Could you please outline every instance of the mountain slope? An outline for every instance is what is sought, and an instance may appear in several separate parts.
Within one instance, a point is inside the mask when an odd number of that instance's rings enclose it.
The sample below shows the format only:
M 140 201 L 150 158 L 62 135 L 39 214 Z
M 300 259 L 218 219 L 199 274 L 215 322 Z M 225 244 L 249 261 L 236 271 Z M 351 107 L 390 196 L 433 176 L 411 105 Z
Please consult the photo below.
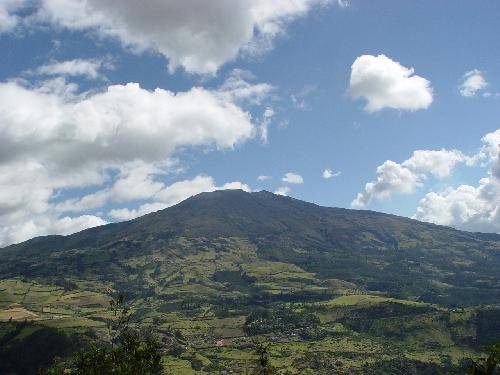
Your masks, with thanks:
M 240 257 L 250 247 L 256 260 L 292 265 L 312 275 L 320 282 L 339 280 L 350 283 L 360 290 L 384 293 L 388 296 L 458 306 L 498 302 L 500 296 L 500 235 L 471 233 L 381 213 L 322 207 L 294 199 L 266 192 L 248 193 L 237 190 L 198 194 L 173 207 L 126 222 L 97 227 L 69 236 L 51 236 L 38 238 L 0 250 L 0 278 L 17 276 L 51 278 L 60 276 L 84 278 L 88 275 L 119 284 L 129 281 L 126 276 L 137 271 L 133 265 L 138 258 L 160 256 L 167 264 L 198 255 L 209 250 L 234 252 L 241 258 L 234 262 L 244 269 L 246 260 Z M 144 278 L 135 281 L 138 289 L 158 284 L 153 280 Z M 252 293 L 258 294 L 267 290 L 253 287 Z
M 105 335 L 105 319 L 110 317 L 109 304 L 110 290 L 121 291 L 131 306 L 133 324 L 155 332 L 162 340 L 166 374 L 218 374 L 228 371 L 244 374 L 254 357 L 253 340 L 273 341 L 270 351 L 272 363 L 284 373 L 297 374 L 365 373 L 370 374 L 402 373 L 435 374 L 459 369 L 462 358 L 478 356 L 479 347 L 500 341 L 500 235 L 470 233 L 381 213 L 323 207 L 266 192 L 219 191 L 198 195 L 170 208 L 129 221 L 90 229 L 73 235 L 41 237 L 0 250 L 0 341 L 8 339 L 13 327 L 8 321 L 34 320 L 36 324 L 78 333 L 90 329 L 98 335 Z

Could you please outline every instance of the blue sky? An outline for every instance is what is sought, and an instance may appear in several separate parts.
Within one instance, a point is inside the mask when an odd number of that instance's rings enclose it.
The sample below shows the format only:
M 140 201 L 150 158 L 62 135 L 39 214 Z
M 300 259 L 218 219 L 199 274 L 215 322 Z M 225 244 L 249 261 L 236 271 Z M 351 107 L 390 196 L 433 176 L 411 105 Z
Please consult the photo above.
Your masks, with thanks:
M 97 224 L 128 219 L 171 205 L 195 193 L 223 188 L 266 189 L 323 205 L 377 210 L 474 231 L 500 232 L 500 166 L 499 162 L 500 44 L 498 1 L 341 1 L 333 0 L 151 1 L 140 7 L 135 1 L 59 0 L 6 0 L 0 6 L 0 245 L 17 242 L 39 235 L 71 233 Z

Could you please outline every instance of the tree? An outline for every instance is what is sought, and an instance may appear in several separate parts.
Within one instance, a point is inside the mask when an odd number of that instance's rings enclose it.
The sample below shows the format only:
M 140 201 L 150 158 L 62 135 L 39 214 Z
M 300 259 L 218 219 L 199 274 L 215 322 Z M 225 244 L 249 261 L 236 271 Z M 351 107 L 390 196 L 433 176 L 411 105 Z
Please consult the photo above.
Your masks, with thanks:
M 78 352 L 69 367 L 57 365 L 45 373 L 49 375 L 66 374 L 81 375 L 155 375 L 162 372 L 160 343 L 152 336 L 146 336 L 130 327 L 130 309 L 124 305 L 124 299 L 123 294 L 119 293 L 116 298 L 110 302 L 112 317 L 107 323 L 108 343 L 94 343 L 87 348 Z
M 497 365 L 500 364 L 500 343 L 489 346 L 483 347 L 484 350 L 490 353 L 488 357 L 477 361 L 470 359 L 471 363 L 467 371 L 467 374 L 472 375 L 492 375 L 496 373 Z
M 257 343 L 255 347 L 255 351 L 258 356 L 257 365 L 254 371 L 254 375 L 272 375 L 276 374 L 275 368 L 270 364 L 269 355 L 269 349 L 271 345 L 270 343 Z

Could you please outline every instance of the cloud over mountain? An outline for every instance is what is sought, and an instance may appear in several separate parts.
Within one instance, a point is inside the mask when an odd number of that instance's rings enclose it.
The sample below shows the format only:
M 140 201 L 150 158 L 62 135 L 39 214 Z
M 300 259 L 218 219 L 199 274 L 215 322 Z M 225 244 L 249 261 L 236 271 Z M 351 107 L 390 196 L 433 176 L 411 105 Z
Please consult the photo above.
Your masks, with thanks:
M 487 134 L 482 138 L 483 146 L 476 158 L 484 163 L 489 167 L 487 176 L 481 178 L 476 186 L 464 184 L 455 188 L 449 187 L 440 192 L 430 192 L 422 199 L 414 217 L 419 220 L 428 221 L 444 225 L 448 225 L 467 230 L 500 233 L 500 128 L 495 131 Z
M 462 162 L 466 160 L 465 156 L 460 152 L 456 150 L 418 150 L 413 153 L 412 157 L 400 164 L 390 160 L 385 161 L 383 164 L 377 167 L 377 179 L 373 181 L 366 183 L 364 191 L 358 194 L 351 204 L 353 207 L 360 208 L 364 207 L 370 203 L 373 199 L 382 199 L 387 198 L 396 193 L 410 194 L 414 192 L 416 188 L 421 187 L 428 175 L 432 175 L 439 179 L 442 179 L 450 175 L 453 168 L 457 163 Z
M 456 187 L 448 186 L 441 191 L 428 191 L 420 201 L 413 218 L 438 224 L 447 225 L 466 230 L 489 232 L 500 232 L 500 128 L 495 131 L 487 134 L 482 139 L 483 146 L 473 156 L 468 156 L 457 150 L 418 150 L 413 153 L 412 157 L 400 164 L 390 160 L 377 167 L 377 179 L 366 183 L 364 191 L 359 193 L 351 204 L 355 208 L 363 208 L 370 204 L 374 199 L 381 200 L 390 197 L 394 194 L 411 194 L 426 184 L 429 176 L 434 176 L 437 180 L 442 180 L 452 175 L 454 167 L 460 163 L 470 166 L 479 164 L 487 169 L 487 175 L 480 179 L 477 186 L 463 184 Z
M 120 202 L 147 198 L 161 192 L 164 187 L 156 181 L 156 176 L 169 172 L 170 160 L 179 149 L 198 147 L 206 149 L 231 149 L 254 135 L 255 127 L 248 113 L 218 91 L 195 87 L 185 92 L 175 93 L 164 89 L 146 90 L 136 83 L 109 86 L 104 91 L 77 93 L 74 86 L 59 80 L 46 82 L 39 86 L 30 86 L 16 81 L 0 82 L 0 132 L 2 136 L 2 147 L 0 151 L 0 215 L 3 225 L 0 235 L 0 244 L 23 240 L 36 234 L 58 233 L 62 225 L 65 232 L 91 225 L 101 224 L 105 221 L 96 215 L 61 219 L 61 213 L 94 209 L 111 200 Z M 88 196 L 54 205 L 53 201 L 63 192 L 87 187 L 98 187 L 97 191 Z
M 291 172 L 287 172 L 283 178 L 282 177 L 282 181 L 291 184 L 302 184 L 304 181 L 303 177 L 301 175 Z

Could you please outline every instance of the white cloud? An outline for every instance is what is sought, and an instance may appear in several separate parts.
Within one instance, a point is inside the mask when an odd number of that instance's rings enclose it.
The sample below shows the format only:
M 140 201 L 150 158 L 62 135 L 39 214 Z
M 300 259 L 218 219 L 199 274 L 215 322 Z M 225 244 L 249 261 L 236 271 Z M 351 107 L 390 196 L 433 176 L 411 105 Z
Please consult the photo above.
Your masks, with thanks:
M 255 80 L 255 76 L 251 72 L 239 69 L 234 69 L 229 75 L 228 77 L 218 90 L 220 95 L 226 99 L 234 102 L 255 105 L 260 105 L 266 99 L 268 99 L 276 88 L 268 83 L 255 83 L 257 84 L 249 83 Z
M 61 76 L 83 76 L 89 79 L 95 79 L 102 78 L 100 71 L 103 67 L 110 68 L 110 64 L 98 59 L 73 59 L 75 60 L 55 61 L 45 65 L 41 66 L 33 72 L 40 75 Z
M 43 164 L 34 160 L 19 160 L 6 163 L 0 165 L 0 246 L 30 238 L 34 235 L 57 234 L 66 233 L 70 230 L 75 230 L 83 229 L 89 226 L 99 225 L 104 222 L 101 218 L 91 215 L 80 217 L 63 218 L 53 210 L 51 200 L 57 196 L 58 190 L 62 187 L 69 189 L 103 183 L 103 176 L 91 168 L 76 168 L 73 173 L 67 173 L 60 170 L 50 170 Z
M 421 200 L 414 216 L 416 219 L 444 225 L 448 225 L 467 230 L 489 232 L 500 232 L 500 129 L 484 136 L 482 140 L 483 146 L 474 159 L 484 162 L 489 168 L 488 176 L 481 179 L 477 186 L 461 185 L 456 188 L 450 187 L 441 192 L 430 192 Z
M 294 184 L 302 184 L 304 181 L 302 176 L 298 174 L 291 172 L 289 172 L 285 174 L 285 175 L 282 179 L 282 181 L 287 183 Z
M 36 161 L 19 160 L 0 165 L 0 246 L 22 241 L 35 236 L 51 234 L 69 234 L 90 227 L 104 224 L 106 220 L 94 215 L 85 215 L 73 217 L 66 216 L 62 217 L 52 209 L 50 201 L 56 194 L 56 188 L 62 186 L 69 188 L 101 183 L 103 179 L 101 175 L 90 169 L 83 168 L 75 171 L 75 175 L 63 174 L 57 171 L 49 175 L 45 166 Z
M 132 210 L 125 208 L 111 210 L 109 214 L 116 219 L 127 220 L 135 218 L 176 204 L 191 196 L 204 192 L 209 192 L 217 190 L 236 189 L 240 189 L 246 191 L 251 191 L 249 186 L 238 181 L 227 183 L 219 187 L 215 185 L 213 178 L 209 176 L 200 175 L 190 180 L 185 180 L 176 182 L 160 190 L 151 197 L 151 202 L 141 205 L 138 209 Z
M 141 2 L 130 0 L 115 1 L 110 0 L 41 0 L 41 5 L 37 17 L 39 22 L 48 22 L 74 30 L 93 30 L 101 36 L 116 38 L 124 45 L 137 51 L 150 50 L 157 51 L 168 58 L 168 67 L 171 72 L 181 66 L 188 72 L 206 74 L 215 74 L 221 65 L 247 53 L 260 53 L 271 48 L 275 38 L 285 33 L 286 26 L 297 18 L 306 16 L 312 8 L 329 4 L 333 0 L 287 0 L 279 1 L 257 0 L 212 0 L 208 1 L 188 0 L 157 0 L 148 2 L 147 7 Z M 343 5 L 345 1 L 337 2 Z
M 284 186 L 285 187 L 279 187 L 276 191 L 275 189 L 274 194 L 280 195 L 283 196 L 287 196 L 291 191 L 292 190 L 288 187 Z
M 255 80 L 255 76 L 249 71 L 238 69 L 234 69 L 223 83 L 218 90 L 218 95 L 225 100 L 244 105 L 255 106 L 261 106 L 265 100 L 273 99 L 273 93 L 277 88 L 267 83 L 249 83 Z M 263 143 L 268 143 L 268 128 L 275 114 L 273 107 L 266 107 L 261 117 L 259 128 L 260 137 Z
M 17 27 L 21 19 L 21 17 L 16 13 L 27 5 L 27 0 L 0 0 L 0 33 L 7 32 L 11 31 Z
M 416 187 L 421 186 L 421 181 L 418 175 L 417 175 L 410 170 L 390 160 L 388 160 L 377 168 L 377 180 L 366 183 L 364 192 L 359 193 L 351 205 L 356 208 L 362 208 L 369 204 L 373 198 L 382 199 L 386 198 L 396 192 L 403 193 L 412 193 Z
M 262 119 L 259 126 L 260 137 L 262 142 L 266 144 L 268 143 L 268 131 L 269 125 L 270 125 L 275 114 L 273 108 L 269 107 L 267 107 L 264 112 L 262 116 Z
M 455 188 L 449 188 L 444 191 L 439 193 L 433 192 L 428 193 L 421 201 L 414 218 L 419 220 L 426 221 L 472 231 L 495 232 L 500 233 L 500 181 L 493 177 L 480 179 L 478 186 L 462 185 Z
M 371 55 L 362 55 L 356 59 L 352 65 L 351 70 L 349 93 L 351 97 L 355 99 L 364 98 L 367 102 L 364 109 L 369 112 L 375 112 L 387 108 L 412 111 L 428 108 L 433 100 L 433 94 L 430 82 L 426 79 L 414 74 L 414 69 L 404 67 L 398 62 L 392 60 L 384 55 L 373 56 Z
M 253 129 L 249 114 L 231 102 L 222 99 L 214 92 L 195 87 L 187 92 L 175 93 L 161 89 L 150 91 L 143 89 L 136 83 L 109 86 L 106 91 L 73 99 L 22 86 L 14 82 L 0 83 L 0 128 L 3 134 L 2 145 L 6 152 L 0 154 L 0 163 L 5 159 L 24 156 L 38 156 L 46 161 L 68 164 L 79 164 L 106 160 L 125 161 L 137 159 L 154 160 L 167 158 L 176 148 L 191 145 L 203 146 L 212 144 L 218 148 L 231 148 L 252 135 Z
M 487 134 L 482 138 L 483 146 L 479 153 L 479 158 L 484 160 L 485 158 L 491 167 L 490 173 L 496 178 L 500 180 L 500 128 L 495 131 Z
M 39 217 L 35 219 L 30 219 L 22 223 L 5 226 L 0 227 L 0 245 L 6 245 L 12 243 L 17 243 L 33 237 L 50 234 L 56 234 L 67 235 L 89 228 L 106 224 L 106 221 L 99 217 L 91 215 L 83 215 L 76 217 L 64 217 L 60 218 L 48 217 Z
M 466 230 L 489 232 L 500 232 L 500 128 L 495 131 L 487 134 L 482 139 L 483 145 L 475 155 L 468 156 L 456 150 L 418 150 L 413 153 L 412 157 L 400 164 L 388 160 L 377 168 L 377 180 L 366 183 L 364 191 L 358 194 L 355 200 L 351 203 L 353 207 L 361 208 L 366 206 L 374 199 L 384 199 L 395 193 L 408 194 L 423 186 L 427 179 L 431 175 L 438 179 L 443 179 L 451 175 L 455 166 L 461 162 L 469 166 L 479 165 L 488 169 L 488 175 L 480 179 L 479 183 L 475 186 L 464 184 L 455 188 L 450 186 L 439 192 L 429 191 L 421 200 L 413 218 L 438 224 L 447 225 Z
M 450 176 L 451 173 L 456 164 L 468 160 L 459 150 L 450 150 L 442 149 L 440 150 L 418 150 L 414 151 L 412 157 L 403 162 L 402 166 L 418 174 L 431 174 L 440 179 Z
M 135 161 L 119 166 L 118 173 L 113 185 L 108 188 L 97 191 L 79 198 L 69 199 L 65 200 L 54 206 L 55 212 L 83 212 L 99 208 L 110 202 L 119 203 L 149 199 L 164 189 L 164 184 L 156 179 L 157 176 L 164 175 L 169 167 L 168 163 L 162 166 L 139 161 Z
M 414 192 L 416 188 L 421 187 L 428 175 L 432 175 L 439 179 L 442 179 L 449 176 L 452 170 L 457 163 L 464 162 L 468 159 L 462 153 L 456 150 L 418 150 L 413 153 L 412 157 L 400 164 L 390 160 L 385 161 L 383 164 L 377 167 L 377 180 L 366 183 L 364 191 L 358 194 L 354 201 L 350 204 L 354 207 L 359 208 L 367 206 L 374 199 L 384 199 L 389 197 L 395 193 L 409 194 Z
M 263 182 L 261 181 L 265 181 L 271 179 L 271 176 L 263 175 L 259 175 L 257 178 L 257 180 Z
M 77 93 L 74 85 L 65 85 L 63 80 L 57 79 L 38 87 L 31 87 L 15 81 L 0 83 L 0 131 L 2 135 L 0 153 L 0 245 L 29 238 L 32 233 L 41 234 L 58 233 L 59 229 L 66 231 L 102 223 L 103 219 L 90 215 L 65 219 L 60 215 L 65 212 L 82 212 L 98 208 L 107 202 L 117 203 L 156 196 L 166 189 L 155 177 L 169 171 L 169 160 L 178 150 L 193 147 L 208 149 L 231 149 L 255 134 L 255 127 L 248 113 L 218 92 L 196 87 L 186 92 L 175 93 L 161 89 L 149 91 L 134 83 L 110 86 L 103 92 Z M 81 198 L 55 203 L 66 190 L 86 188 L 97 191 Z
M 187 180 L 176 182 L 160 191 L 156 196 L 155 200 L 168 206 L 176 204 L 190 196 L 203 192 L 216 190 L 215 183 L 212 177 L 200 175 L 191 180 Z
M 479 70 L 475 69 L 464 74 L 462 78 L 462 82 L 459 87 L 459 91 L 462 96 L 467 97 L 472 97 L 476 95 L 478 91 L 482 90 L 489 85 L 488 84 L 484 77 L 483 73 Z
M 340 171 L 336 172 L 328 168 L 323 171 L 322 176 L 324 179 L 328 179 L 342 175 Z

